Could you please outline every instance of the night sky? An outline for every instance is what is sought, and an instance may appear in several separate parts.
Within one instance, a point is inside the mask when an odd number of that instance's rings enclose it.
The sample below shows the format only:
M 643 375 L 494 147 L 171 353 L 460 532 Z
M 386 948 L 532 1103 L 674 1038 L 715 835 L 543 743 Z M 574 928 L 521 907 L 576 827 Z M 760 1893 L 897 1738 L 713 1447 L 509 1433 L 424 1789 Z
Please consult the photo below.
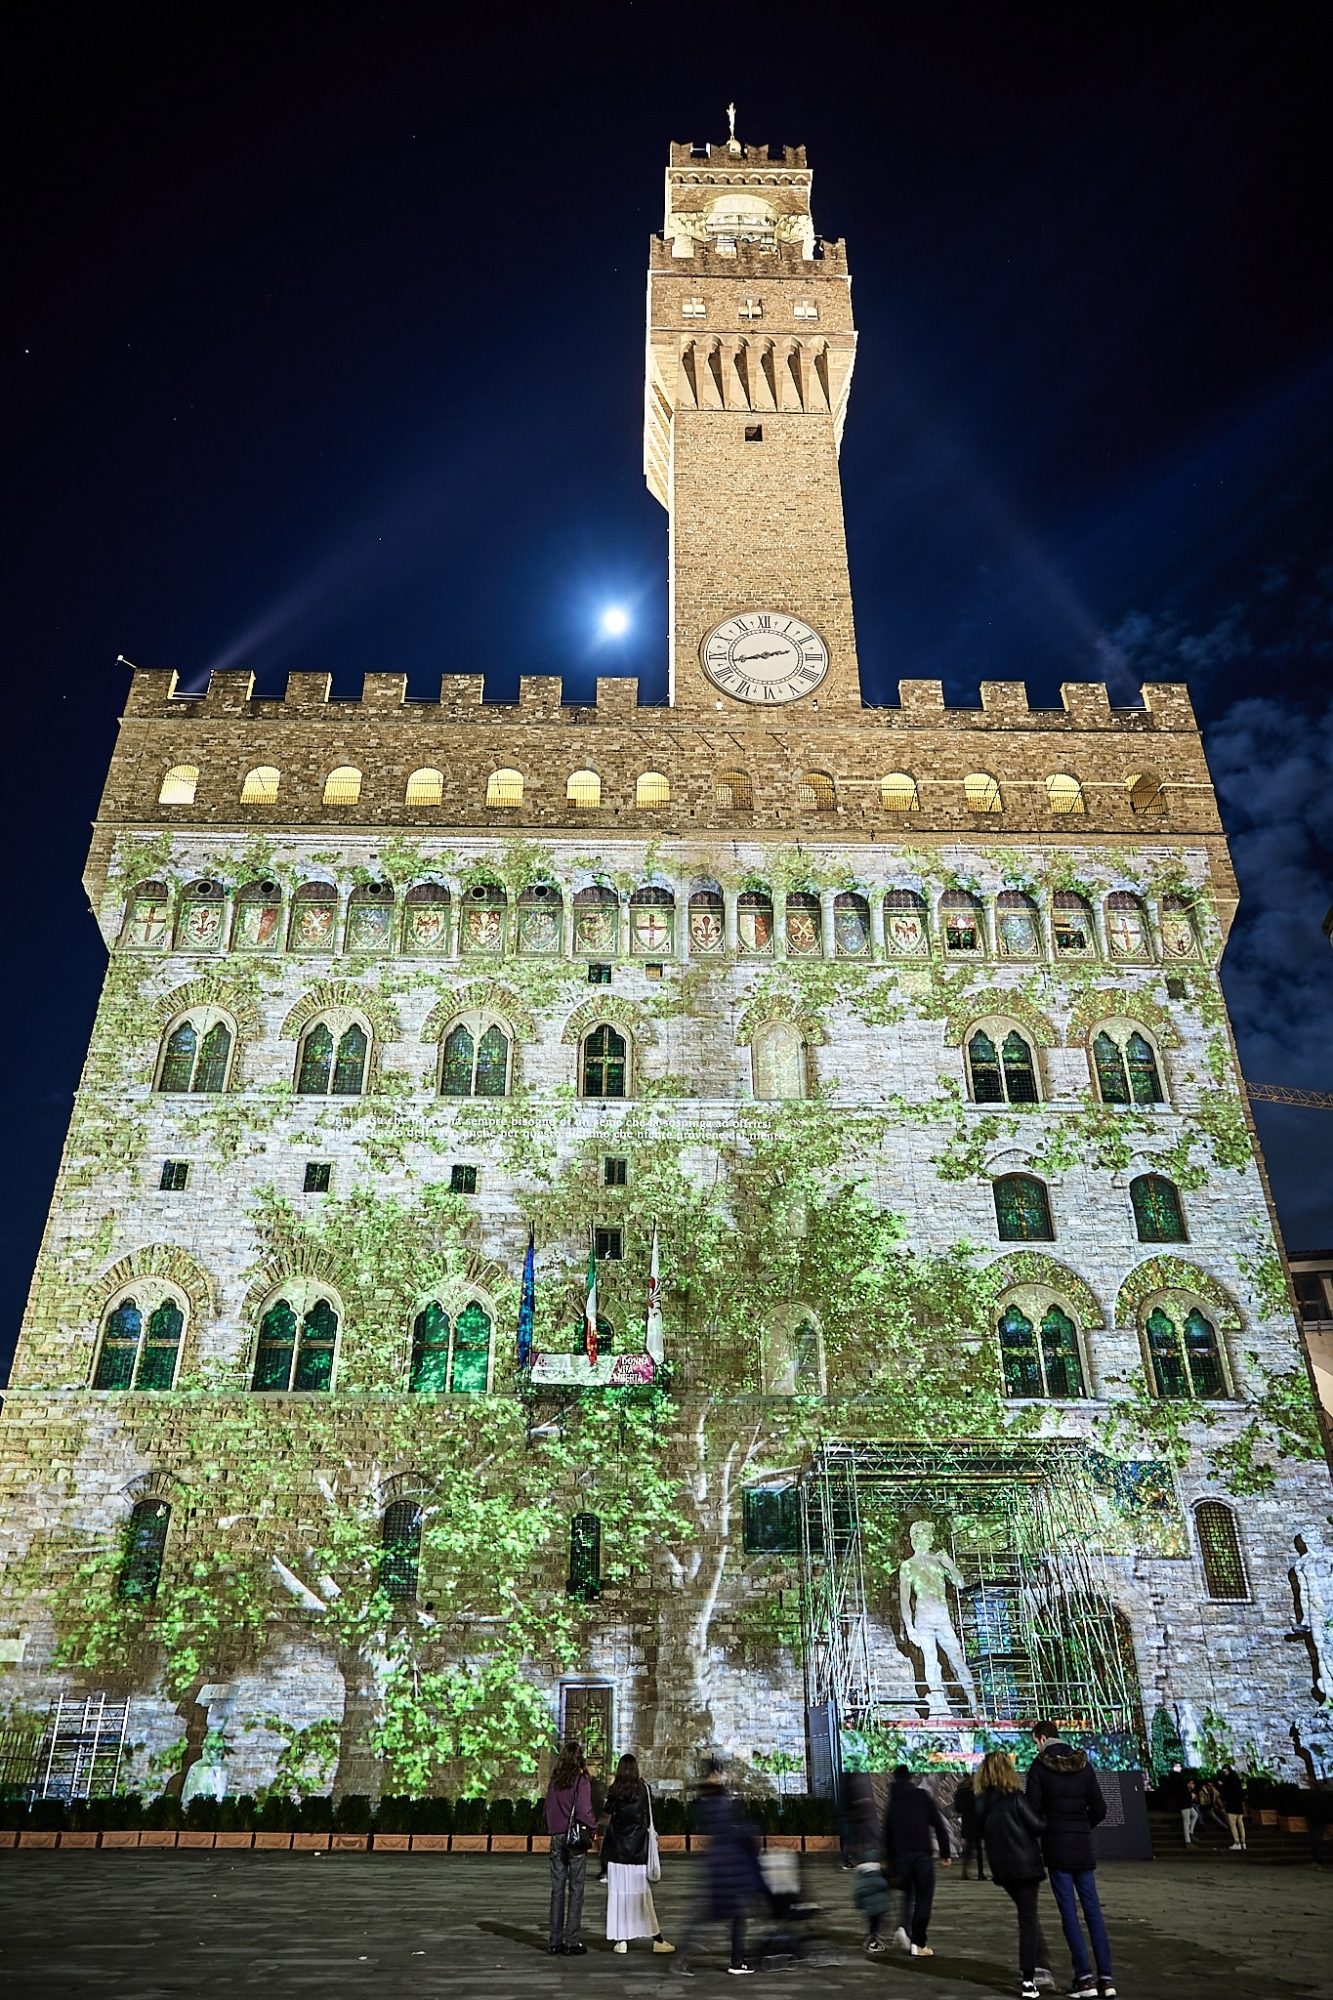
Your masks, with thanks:
M 861 343 L 842 464 L 865 693 L 892 700 L 898 676 L 942 677 L 952 702 L 975 703 L 981 678 L 1025 678 L 1035 701 L 1054 704 L 1061 679 L 1106 679 L 1128 701 L 1143 678 L 1187 678 L 1204 723 L 1244 895 L 1224 972 L 1248 1076 L 1333 1090 L 1333 955 L 1318 926 L 1333 897 L 1333 377 L 1326 49 L 1316 7 L 1022 6 L 672 8 L 635 4 L 512 10 L 433 7 L 62 7 L 51 0 L 7 48 L 4 334 L 8 928 L 6 1193 L 0 1251 L 0 1354 L 21 1312 L 105 960 L 78 879 L 127 679 L 117 653 L 200 686 L 213 665 L 248 667 L 276 694 L 290 669 L 331 669 L 336 693 L 356 694 L 363 670 L 405 670 L 423 694 L 444 670 L 485 671 L 491 696 L 510 698 L 519 672 L 562 672 L 576 696 L 601 672 L 637 672 L 649 696 L 665 694 L 666 520 L 640 473 L 646 237 L 660 226 L 667 141 L 722 140 L 733 96 L 743 140 L 808 145 L 819 232 L 847 238 Z M 1257 1110 L 1289 1245 L 1333 1244 L 1333 1111 Z M 598 640 L 599 611 L 612 600 L 634 607 L 628 636 Z

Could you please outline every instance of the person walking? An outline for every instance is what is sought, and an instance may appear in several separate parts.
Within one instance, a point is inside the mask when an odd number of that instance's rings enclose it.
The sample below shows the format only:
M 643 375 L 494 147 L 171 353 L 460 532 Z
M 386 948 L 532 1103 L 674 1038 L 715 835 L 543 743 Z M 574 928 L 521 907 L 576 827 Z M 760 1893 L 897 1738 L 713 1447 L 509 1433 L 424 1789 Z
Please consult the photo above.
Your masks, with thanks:
M 675 1977 L 694 1978 L 688 1959 L 702 1929 L 715 1922 L 730 1926 L 730 1960 L 727 1970 L 732 1976 L 745 1976 L 754 1970 L 744 1960 L 747 1900 L 764 1893 L 757 1833 L 725 1786 L 720 1766 L 711 1759 L 696 1795 L 696 1831 L 706 1838 L 703 1890 L 682 1936 L 678 1956 L 670 1969 Z
M 586 1764 L 579 1743 L 567 1741 L 556 1763 L 545 1798 L 551 1884 L 548 1951 L 552 1955 L 584 1955 L 587 1949 L 580 1937 L 587 1854 L 595 1838 L 597 1825 Z
M 1231 1836 L 1231 1851 L 1245 1851 L 1247 1847 L 1245 1813 L 1245 1786 L 1242 1778 L 1229 1761 L 1219 1774 L 1218 1785 Z
M 959 1821 L 961 1841 L 961 1864 L 962 1880 L 968 1880 L 968 1858 L 975 1858 L 978 1881 L 985 1881 L 984 1851 L 980 1835 L 974 1779 L 968 1772 L 958 1782 L 954 1797 L 954 1808 Z
M 607 1822 L 600 1848 L 600 1878 L 607 1886 L 606 1934 L 616 1953 L 626 1953 L 631 1938 L 651 1937 L 655 1953 L 672 1953 L 675 1947 L 665 1940 L 658 1924 L 649 1881 L 650 1833 L 652 1822 L 651 1795 L 633 1755 L 622 1755 L 605 1800 Z
M 1205 1778 L 1199 1789 L 1198 1800 L 1201 1823 L 1208 1820 L 1225 1835 L 1230 1835 L 1229 1823 L 1225 1814 L 1222 1795 L 1217 1785 L 1213 1780 Z
M 975 1777 L 979 1826 L 990 1861 L 992 1879 L 1009 1895 L 1017 1910 L 1022 2000 L 1040 2000 L 1036 1977 L 1040 1932 L 1038 1913 L 1038 1891 L 1046 1872 L 1039 1843 L 1046 1826 L 1028 1800 L 1011 1754 L 995 1750 L 984 1757 Z
M 1071 1996 L 1115 1995 L 1110 1946 L 1096 1884 L 1092 1830 L 1107 1817 L 1107 1807 L 1096 1772 L 1084 1751 L 1063 1741 L 1054 1722 L 1036 1723 L 1031 1731 L 1039 1751 L 1027 1775 L 1026 1795 L 1034 1811 L 1046 1824 L 1041 1844 L 1072 1963 Z M 1094 1976 L 1079 1920 L 1081 1906 L 1097 1970 Z
M 893 1941 L 913 1956 L 933 1956 L 927 1937 L 935 1890 L 935 1869 L 931 1835 L 937 1843 L 942 1866 L 950 1866 L 952 1849 L 948 1827 L 929 1792 L 919 1788 L 906 1765 L 898 1765 L 893 1773 L 884 1820 L 884 1844 L 889 1863 L 902 1889 L 901 1921 Z
M 887 1948 L 880 1934 L 882 1921 L 890 1906 L 889 1888 L 881 1862 L 880 1828 L 871 1779 L 865 1772 L 851 1772 L 843 1778 L 841 1800 L 846 1864 L 854 1873 L 853 1894 L 854 1906 L 866 1919 L 867 1932 L 863 1947 L 869 1955 L 878 1955 Z

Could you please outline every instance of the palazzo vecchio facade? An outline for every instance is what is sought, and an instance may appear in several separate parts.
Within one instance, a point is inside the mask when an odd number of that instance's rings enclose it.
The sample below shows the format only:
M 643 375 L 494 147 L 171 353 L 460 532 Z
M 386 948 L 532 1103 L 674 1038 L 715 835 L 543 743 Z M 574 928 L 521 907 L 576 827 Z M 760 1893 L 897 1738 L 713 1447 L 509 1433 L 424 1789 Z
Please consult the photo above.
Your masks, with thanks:
M 804 150 L 672 145 L 663 233 L 649 245 L 645 474 L 670 523 L 669 700 L 644 705 L 633 679 L 599 679 L 595 703 L 569 703 L 556 677 L 525 676 L 512 704 L 451 663 L 431 700 L 377 671 L 352 701 L 302 672 L 273 700 L 235 670 L 188 695 L 170 672 L 134 672 L 85 874 L 109 965 L 0 1424 L 0 1692 L 18 1721 L 73 1693 L 128 1701 L 122 1783 L 264 1789 L 516 1792 L 563 1727 L 640 1755 L 659 1784 L 685 1784 L 708 1747 L 731 1759 L 747 1789 L 827 1787 L 831 1750 L 875 1766 L 906 1751 L 961 1764 L 1043 1706 L 1125 1766 L 1240 1757 L 1290 1776 L 1319 1774 L 1329 1641 L 1328 1474 L 1217 973 L 1237 893 L 1187 688 L 1155 683 L 1128 709 L 1083 682 L 1036 710 L 1019 683 L 982 683 L 979 708 L 948 709 L 938 681 L 903 678 L 892 706 L 862 696 L 837 461 L 857 352 L 846 247 L 815 236 Z M 660 1268 L 660 1343 L 647 1314 L 654 1231 Z M 519 1350 L 530 1232 L 534 1333 Z M 589 1253 L 596 1267 L 596 1360 L 586 1326 Z

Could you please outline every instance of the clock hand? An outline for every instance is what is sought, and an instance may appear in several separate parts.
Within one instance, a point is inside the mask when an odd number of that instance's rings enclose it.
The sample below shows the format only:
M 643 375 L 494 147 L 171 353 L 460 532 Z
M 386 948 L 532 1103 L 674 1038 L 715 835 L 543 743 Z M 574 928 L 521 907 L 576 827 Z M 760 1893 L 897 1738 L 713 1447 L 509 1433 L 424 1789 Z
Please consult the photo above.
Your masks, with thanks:
M 755 661 L 784 656 L 789 649 L 783 648 L 757 652 L 747 655 L 735 654 L 735 658 L 738 663 L 748 663 Z

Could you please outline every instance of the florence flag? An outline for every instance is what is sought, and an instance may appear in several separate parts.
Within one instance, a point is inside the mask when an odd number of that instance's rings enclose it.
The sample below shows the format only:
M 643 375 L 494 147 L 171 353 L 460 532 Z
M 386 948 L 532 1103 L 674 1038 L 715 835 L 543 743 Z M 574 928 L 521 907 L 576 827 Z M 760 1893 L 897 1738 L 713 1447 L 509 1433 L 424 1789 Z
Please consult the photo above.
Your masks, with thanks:
M 646 1349 L 655 1364 L 661 1365 L 664 1361 L 664 1331 L 660 1297 L 660 1275 L 657 1227 L 654 1223 L 651 1254 L 646 1323 Z
M 597 1282 L 594 1241 L 590 1239 L 587 1281 L 587 1297 L 585 1311 L 584 1333 L 585 1347 L 590 1365 L 595 1367 L 598 1359 L 598 1336 L 597 1331 L 598 1313 Z

